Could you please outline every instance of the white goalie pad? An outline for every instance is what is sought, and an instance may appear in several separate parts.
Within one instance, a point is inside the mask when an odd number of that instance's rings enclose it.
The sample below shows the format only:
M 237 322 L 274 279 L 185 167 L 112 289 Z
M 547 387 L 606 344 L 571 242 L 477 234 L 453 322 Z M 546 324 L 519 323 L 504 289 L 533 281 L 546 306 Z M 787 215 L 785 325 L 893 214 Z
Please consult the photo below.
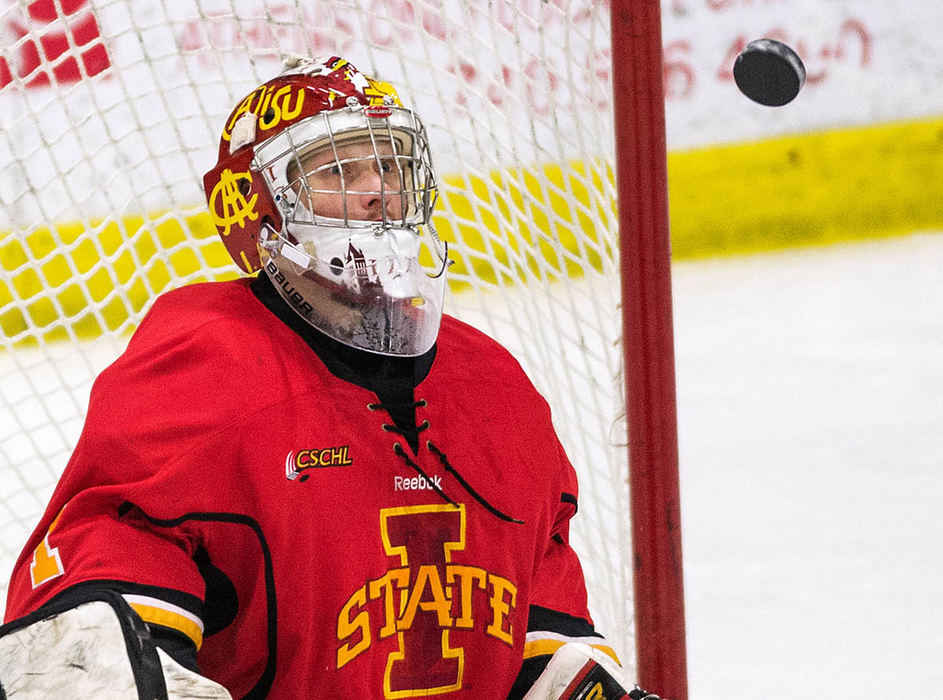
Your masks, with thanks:
M 224 687 L 180 665 L 160 648 L 156 650 L 160 659 L 166 685 L 168 700 L 232 700 L 231 696 Z
M 626 689 L 635 688 L 635 684 L 629 684 L 624 678 L 622 669 L 612 658 L 605 653 L 584 643 L 572 642 L 563 645 L 555 652 L 547 666 L 522 700 L 580 700 L 592 698 L 596 700 L 618 700 L 631 697 Z
M 100 700 L 231 700 L 231 696 L 222 686 L 183 667 L 152 643 L 146 626 L 117 593 L 61 611 L 53 610 L 34 614 L 0 627 L 0 700 L 47 700 L 51 698 L 93 698 Z

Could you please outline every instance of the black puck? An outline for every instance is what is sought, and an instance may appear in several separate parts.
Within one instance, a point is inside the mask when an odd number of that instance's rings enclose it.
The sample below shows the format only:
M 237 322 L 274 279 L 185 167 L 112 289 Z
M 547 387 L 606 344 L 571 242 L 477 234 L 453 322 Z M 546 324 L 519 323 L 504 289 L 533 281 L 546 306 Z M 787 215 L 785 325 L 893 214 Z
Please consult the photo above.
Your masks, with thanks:
M 804 84 L 806 72 L 802 62 L 794 50 L 779 41 L 764 38 L 750 42 L 740 53 L 734 62 L 733 73 L 736 84 L 742 93 L 752 100 L 763 105 L 775 107 L 785 105 L 794 99 Z

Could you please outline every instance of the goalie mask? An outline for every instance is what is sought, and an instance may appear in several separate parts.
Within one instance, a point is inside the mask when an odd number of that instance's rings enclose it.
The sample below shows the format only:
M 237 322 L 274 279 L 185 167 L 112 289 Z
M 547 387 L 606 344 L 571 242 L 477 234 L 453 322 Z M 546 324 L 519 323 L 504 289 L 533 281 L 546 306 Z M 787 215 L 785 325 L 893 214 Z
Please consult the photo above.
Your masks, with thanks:
M 247 273 L 263 268 L 285 301 L 313 327 L 352 347 L 387 355 L 420 355 L 434 344 L 442 314 L 447 254 L 429 221 L 438 194 L 425 131 L 416 113 L 402 106 L 392 86 L 367 77 L 342 58 L 293 59 L 282 73 L 248 95 L 230 115 L 221 138 L 218 164 L 203 177 L 211 216 L 231 257 Z

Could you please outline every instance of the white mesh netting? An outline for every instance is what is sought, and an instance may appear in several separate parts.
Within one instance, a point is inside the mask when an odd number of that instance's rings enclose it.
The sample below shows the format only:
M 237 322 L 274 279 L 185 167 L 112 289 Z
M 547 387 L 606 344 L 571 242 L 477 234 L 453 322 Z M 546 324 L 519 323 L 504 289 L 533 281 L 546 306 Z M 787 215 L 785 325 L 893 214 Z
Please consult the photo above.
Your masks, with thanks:
M 0 368 L 0 603 L 14 559 L 38 518 L 79 434 L 91 381 L 117 355 L 157 294 L 174 286 L 236 275 L 206 213 L 200 178 L 213 163 L 222 124 L 237 100 L 278 71 L 283 54 L 342 55 L 362 70 L 395 84 L 405 102 L 417 108 L 428 127 L 443 193 L 436 224 L 455 258 L 447 311 L 486 329 L 514 352 L 551 403 L 562 440 L 580 474 L 582 495 L 573 539 L 584 560 L 596 622 L 630 665 L 633 660 L 627 470 L 621 409 L 615 192 L 613 182 L 608 3 L 534 0 L 304 0 L 2 0 L 0 6 L 3 53 L 0 57 Z

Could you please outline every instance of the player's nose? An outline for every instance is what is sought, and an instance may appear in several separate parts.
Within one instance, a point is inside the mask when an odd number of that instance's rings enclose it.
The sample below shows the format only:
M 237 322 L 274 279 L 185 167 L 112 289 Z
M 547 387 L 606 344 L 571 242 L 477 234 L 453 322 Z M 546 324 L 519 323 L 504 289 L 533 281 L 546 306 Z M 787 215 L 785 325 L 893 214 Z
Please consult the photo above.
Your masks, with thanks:
M 359 173 L 351 188 L 355 193 L 348 205 L 352 207 L 351 218 L 372 221 L 381 221 L 385 218 L 394 220 L 401 218 L 402 207 L 400 193 L 394 182 L 388 177 L 384 178 L 376 169 L 371 168 L 363 170 Z

